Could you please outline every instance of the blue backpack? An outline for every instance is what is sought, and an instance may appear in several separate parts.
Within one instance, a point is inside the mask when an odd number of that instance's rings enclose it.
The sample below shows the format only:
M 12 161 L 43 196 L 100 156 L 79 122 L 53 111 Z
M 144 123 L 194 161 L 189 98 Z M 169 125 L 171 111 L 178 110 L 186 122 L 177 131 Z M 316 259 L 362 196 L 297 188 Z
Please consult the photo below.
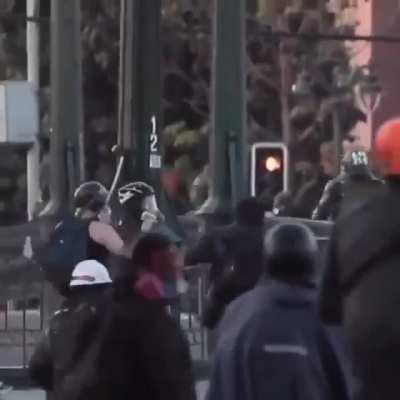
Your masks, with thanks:
M 67 288 L 74 268 L 79 262 L 83 261 L 88 258 L 89 235 L 88 227 L 91 221 L 79 219 L 71 215 L 67 215 L 58 223 L 53 232 L 48 243 L 40 250 L 37 259 L 45 275 L 46 280 L 53 284 L 58 289 L 63 289 Z

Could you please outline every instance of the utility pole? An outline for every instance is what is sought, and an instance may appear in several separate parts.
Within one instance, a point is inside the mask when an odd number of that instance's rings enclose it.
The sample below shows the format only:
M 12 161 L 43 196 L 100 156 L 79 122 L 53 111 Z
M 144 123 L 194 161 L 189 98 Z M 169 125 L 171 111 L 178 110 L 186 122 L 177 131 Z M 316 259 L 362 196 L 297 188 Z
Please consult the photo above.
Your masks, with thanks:
M 41 196 L 39 183 L 40 177 L 40 148 L 37 136 L 34 142 L 30 149 L 28 149 L 27 160 L 27 209 L 28 221 L 32 220 L 35 207 Z M 40 30 L 39 23 L 27 20 L 26 36 L 27 50 L 27 80 L 33 84 L 39 96 L 40 80 Z M 27 17 L 39 17 L 40 5 L 40 0 L 27 0 Z
M 51 180 L 50 184 L 51 200 L 50 212 L 56 212 L 62 207 L 67 199 L 71 200 L 74 189 L 83 177 L 84 155 L 81 148 L 82 140 L 82 81 L 81 58 L 81 17 L 80 0 L 51 0 L 51 114 L 52 128 L 50 144 Z
M 247 177 L 248 165 L 248 147 L 246 133 L 246 80 L 245 25 L 246 7 L 245 0 L 218 0 L 216 4 L 216 12 L 214 26 L 213 73 L 213 99 L 212 130 L 210 138 L 210 156 L 212 183 L 210 197 L 199 212 L 205 214 L 220 215 L 224 221 L 228 219 L 235 204 L 249 194 L 249 181 Z
M 120 98 L 122 105 L 120 112 L 120 141 L 124 150 L 131 152 L 132 156 L 129 161 L 128 168 L 129 179 L 143 180 L 152 183 L 159 195 L 161 191 L 160 182 L 160 174 L 162 166 L 162 146 L 160 134 L 160 129 L 162 125 L 161 116 L 161 8 L 161 0 L 121 0 L 121 82 L 120 86 L 122 90 Z
M 290 112 L 290 104 L 289 99 L 291 87 L 291 67 L 292 59 L 291 61 L 292 54 L 285 49 L 285 46 L 281 45 L 279 57 L 280 58 L 281 80 L 281 112 L 282 134 L 282 139 L 288 150 L 288 165 L 285 167 L 289 170 L 288 183 L 288 190 L 289 192 L 293 190 L 294 182 L 294 178 L 293 147 L 293 141 L 291 129 Z
M 42 214 L 57 214 L 71 200 L 75 187 L 83 179 L 84 157 L 82 146 L 83 141 L 82 116 L 82 94 L 81 19 L 81 7 L 80 0 L 51 0 L 51 115 L 52 129 L 50 137 L 50 160 L 51 166 L 50 183 L 51 201 Z M 45 284 L 43 299 L 43 312 L 46 321 L 58 306 L 60 299 L 49 284 Z M 47 393 L 47 400 L 53 399 L 52 393 Z

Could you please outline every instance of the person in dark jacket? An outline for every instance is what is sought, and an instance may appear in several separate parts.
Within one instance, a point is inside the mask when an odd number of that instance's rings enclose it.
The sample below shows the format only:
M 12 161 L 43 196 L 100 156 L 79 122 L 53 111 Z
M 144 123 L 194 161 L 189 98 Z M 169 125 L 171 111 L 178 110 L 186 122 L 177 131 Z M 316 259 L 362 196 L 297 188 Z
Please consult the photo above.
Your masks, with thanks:
M 240 202 L 236 208 L 235 217 L 235 221 L 233 224 L 216 228 L 203 236 L 197 246 L 188 251 L 185 258 L 185 265 L 193 265 L 201 263 L 212 263 L 212 269 L 210 275 L 210 281 L 214 282 L 222 279 L 228 268 L 234 266 L 235 271 L 244 285 L 251 288 L 257 281 L 261 272 L 262 240 L 264 232 L 265 207 L 255 198 L 249 198 Z
M 313 211 L 312 219 L 317 220 L 336 220 L 339 216 L 350 213 L 376 192 L 383 183 L 374 177 L 370 169 L 368 156 L 365 151 L 356 151 L 352 150 L 345 155 L 342 164 L 342 174 L 331 180 L 327 183 L 317 208 Z
M 362 385 L 362 400 L 398 399 L 398 378 L 400 374 L 400 324 L 397 312 L 400 301 L 399 281 L 400 277 L 399 261 L 400 237 L 400 118 L 383 124 L 376 138 L 375 145 L 376 158 L 386 183 L 376 195 L 360 208 L 350 215 L 337 221 L 333 231 L 329 247 L 327 262 L 322 283 L 320 306 L 320 312 L 324 321 L 331 324 L 343 324 L 345 333 L 348 339 Z
M 129 400 L 133 398 L 151 400 L 195 400 L 195 392 L 190 353 L 188 343 L 178 324 L 167 312 L 167 305 L 181 292 L 177 282 L 180 255 L 177 249 L 167 237 L 156 233 L 149 233 L 140 237 L 134 249 L 129 272 L 116 283 L 112 312 L 111 324 L 112 328 L 105 339 L 100 359 L 99 366 L 104 384 L 104 391 L 107 399 Z
M 316 313 L 316 292 L 315 288 L 316 272 L 317 242 L 311 231 L 303 225 L 283 224 L 270 229 L 265 238 L 264 279 L 257 287 L 236 300 L 230 305 L 220 326 L 220 334 L 212 373 L 208 400 L 255 400 L 268 399 L 291 400 L 331 400 L 347 399 L 347 390 L 343 374 L 334 350 Z
M 122 254 L 124 245 L 123 241 L 112 225 L 111 222 L 111 211 L 107 205 L 107 200 L 108 192 L 106 188 L 98 182 L 94 181 L 90 181 L 84 183 L 77 188 L 74 194 L 74 204 L 75 216 L 85 221 L 88 221 L 88 233 L 89 237 L 88 246 L 88 259 L 94 259 L 103 264 L 107 265 L 108 258 L 110 254 Z
M 111 284 L 111 280 L 106 267 L 94 260 L 88 260 L 80 263 L 75 267 L 70 284 L 71 289 L 69 296 L 60 309 L 51 319 L 47 331 L 35 349 L 29 365 L 30 374 L 33 380 L 44 390 L 53 392 L 56 400 L 102 399 L 98 382 L 94 382 L 89 375 L 94 365 L 100 343 L 99 332 L 107 305 L 108 292 Z
M 159 208 L 154 188 L 145 182 L 136 181 L 125 185 L 118 189 L 118 196 L 122 214 L 122 225 L 121 229 L 126 243 L 126 250 L 125 254 L 129 259 L 136 242 L 142 233 L 150 232 L 163 234 L 171 238 L 174 243 L 181 245 L 183 241 L 181 237 L 174 232 L 166 222 L 166 218 Z
M 195 248 L 188 251 L 185 260 L 185 265 L 195 265 L 201 263 L 211 263 L 211 270 L 209 275 L 210 291 L 210 301 L 204 316 L 204 324 L 209 328 L 214 329 L 223 313 L 224 308 L 234 299 L 255 286 L 262 273 L 262 245 L 265 228 L 265 210 L 255 197 L 240 201 L 236 209 L 235 222 L 230 225 L 216 228 L 202 237 Z

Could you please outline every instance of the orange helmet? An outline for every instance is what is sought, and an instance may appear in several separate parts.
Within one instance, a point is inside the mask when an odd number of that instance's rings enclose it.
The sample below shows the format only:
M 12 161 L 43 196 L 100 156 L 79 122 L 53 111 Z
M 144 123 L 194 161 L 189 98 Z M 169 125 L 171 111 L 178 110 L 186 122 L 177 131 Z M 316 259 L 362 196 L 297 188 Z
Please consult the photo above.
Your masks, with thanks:
M 396 118 L 388 121 L 381 126 L 375 138 L 374 153 L 380 172 L 383 176 L 396 175 L 400 175 L 400 118 Z

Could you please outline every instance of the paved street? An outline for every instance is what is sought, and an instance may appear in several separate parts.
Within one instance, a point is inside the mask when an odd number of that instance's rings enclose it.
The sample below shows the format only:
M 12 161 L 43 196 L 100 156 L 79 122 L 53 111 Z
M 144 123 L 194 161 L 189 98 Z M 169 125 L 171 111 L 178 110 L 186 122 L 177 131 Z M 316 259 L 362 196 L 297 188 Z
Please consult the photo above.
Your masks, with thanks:
M 29 391 L 13 391 L 9 394 L 5 396 L 4 400 L 45 400 L 46 397 L 44 392 L 37 390 L 31 390 Z M 2 400 L 3 400 L 3 398 L 0 398 Z
M 37 390 L 32 390 L 28 391 L 13 391 L 8 395 L 4 397 L 4 400 L 41 400 L 45 400 L 45 393 L 41 391 Z M 198 400 L 204 400 L 208 386 L 208 382 L 201 382 L 197 384 Z M 0 400 L 3 400 L 1 397 Z

